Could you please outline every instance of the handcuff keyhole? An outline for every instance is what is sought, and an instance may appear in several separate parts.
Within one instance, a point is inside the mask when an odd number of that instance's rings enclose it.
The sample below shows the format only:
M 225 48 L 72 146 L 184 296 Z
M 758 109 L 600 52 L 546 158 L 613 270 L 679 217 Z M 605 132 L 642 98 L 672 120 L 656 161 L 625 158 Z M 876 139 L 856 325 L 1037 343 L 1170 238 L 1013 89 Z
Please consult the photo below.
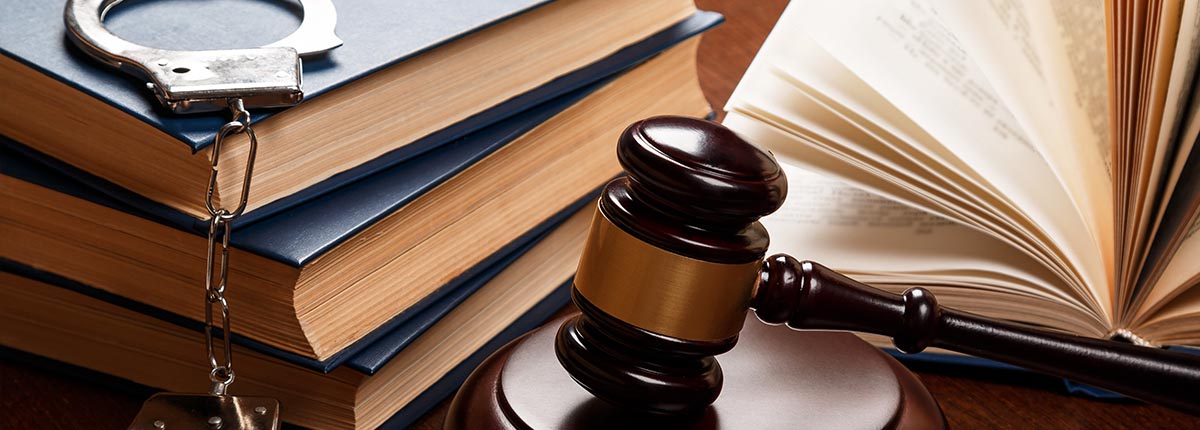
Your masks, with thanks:
M 180 74 L 186 73 L 190 71 L 190 69 L 185 67 L 178 67 L 171 70 L 175 73 Z

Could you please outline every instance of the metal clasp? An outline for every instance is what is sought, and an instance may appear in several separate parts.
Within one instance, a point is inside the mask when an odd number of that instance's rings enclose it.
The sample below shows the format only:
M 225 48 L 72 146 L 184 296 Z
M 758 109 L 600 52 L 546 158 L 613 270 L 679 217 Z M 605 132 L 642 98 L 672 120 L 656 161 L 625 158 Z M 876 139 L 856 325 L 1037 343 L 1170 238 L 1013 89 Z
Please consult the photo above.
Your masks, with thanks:
M 247 108 L 291 106 L 303 99 L 300 56 L 323 53 L 342 45 L 342 40 L 335 35 L 336 12 L 331 0 L 300 0 L 303 11 L 303 22 L 292 34 L 277 42 L 258 48 L 196 51 L 181 51 L 146 47 L 124 40 L 106 29 L 103 20 L 108 11 L 123 0 L 67 0 L 64 17 L 69 36 L 81 49 L 102 62 L 149 81 L 148 86 L 163 105 L 179 114 L 226 110 L 230 99 L 241 98 Z
M 129 426 L 128 430 L 274 430 L 279 428 L 280 414 L 280 405 L 277 400 L 263 397 L 235 396 L 218 396 L 199 394 L 158 393 L 147 400 L 133 421 Z

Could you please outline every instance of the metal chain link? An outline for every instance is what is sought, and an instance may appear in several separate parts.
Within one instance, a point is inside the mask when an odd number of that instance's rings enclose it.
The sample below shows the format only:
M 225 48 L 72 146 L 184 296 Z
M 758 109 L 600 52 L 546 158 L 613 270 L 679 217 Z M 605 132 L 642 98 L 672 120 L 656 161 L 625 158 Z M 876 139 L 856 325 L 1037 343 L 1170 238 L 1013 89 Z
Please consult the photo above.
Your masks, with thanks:
M 227 285 L 229 262 L 229 244 L 233 221 L 245 211 L 257 148 L 257 141 L 250 123 L 250 116 L 241 99 L 230 100 L 232 120 L 219 129 L 213 145 L 211 171 L 205 199 L 206 207 L 211 216 L 207 233 L 208 245 L 206 264 L 205 291 L 205 341 L 208 359 L 212 369 L 209 376 L 212 383 L 211 391 L 212 395 L 225 395 L 227 389 L 234 379 L 230 310 L 225 293 Z M 247 160 L 238 204 L 231 210 L 214 201 L 222 143 L 231 136 L 245 132 L 249 141 Z M 220 325 L 223 341 L 223 360 L 219 360 L 214 347 L 214 319 L 214 305 L 220 305 L 221 321 Z

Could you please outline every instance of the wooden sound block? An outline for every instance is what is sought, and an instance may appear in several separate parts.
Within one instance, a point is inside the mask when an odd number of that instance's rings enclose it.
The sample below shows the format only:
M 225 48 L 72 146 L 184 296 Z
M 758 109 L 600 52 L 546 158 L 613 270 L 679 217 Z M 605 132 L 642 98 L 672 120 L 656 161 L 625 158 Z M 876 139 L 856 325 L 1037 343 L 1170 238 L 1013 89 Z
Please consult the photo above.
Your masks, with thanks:
M 839 332 L 799 332 L 765 325 L 749 316 L 736 348 L 718 358 L 724 373 L 724 388 L 716 402 L 700 414 L 684 418 L 670 418 L 632 413 L 601 401 L 576 384 L 558 362 L 554 349 L 555 332 L 566 318 L 556 320 L 500 349 L 474 371 L 452 402 L 445 429 L 689 429 L 945 429 L 945 420 L 934 399 L 911 372 L 887 355 L 850 334 Z

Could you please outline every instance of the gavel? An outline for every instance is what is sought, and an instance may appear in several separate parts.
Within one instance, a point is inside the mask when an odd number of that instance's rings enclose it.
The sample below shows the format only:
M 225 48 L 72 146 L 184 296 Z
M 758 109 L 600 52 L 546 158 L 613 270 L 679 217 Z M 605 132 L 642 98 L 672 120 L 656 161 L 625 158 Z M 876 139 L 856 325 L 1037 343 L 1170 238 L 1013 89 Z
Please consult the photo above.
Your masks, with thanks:
M 1065 378 L 1194 414 L 1200 414 L 1200 359 L 1190 354 L 1042 330 L 941 307 L 929 290 L 917 287 L 898 295 L 867 286 L 819 264 L 780 254 L 764 258 L 769 242 L 768 232 L 758 220 L 780 208 L 787 191 L 786 177 L 772 155 L 752 145 L 717 123 L 681 117 L 655 117 L 632 124 L 619 137 L 617 156 L 627 175 L 611 182 L 602 191 L 571 293 L 581 314 L 560 326 L 554 344 L 558 360 L 576 382 L 596 397 L 621 407 L 661 415 L 693 414 L 717 400 L 724 379 L 716 356 L 734 349 L 748 309 L 766 324 L 784 324 L 793 329 L 846 330 L 889 336 L 901 352 L 916 353 L 932 346 L 982 357 Z

